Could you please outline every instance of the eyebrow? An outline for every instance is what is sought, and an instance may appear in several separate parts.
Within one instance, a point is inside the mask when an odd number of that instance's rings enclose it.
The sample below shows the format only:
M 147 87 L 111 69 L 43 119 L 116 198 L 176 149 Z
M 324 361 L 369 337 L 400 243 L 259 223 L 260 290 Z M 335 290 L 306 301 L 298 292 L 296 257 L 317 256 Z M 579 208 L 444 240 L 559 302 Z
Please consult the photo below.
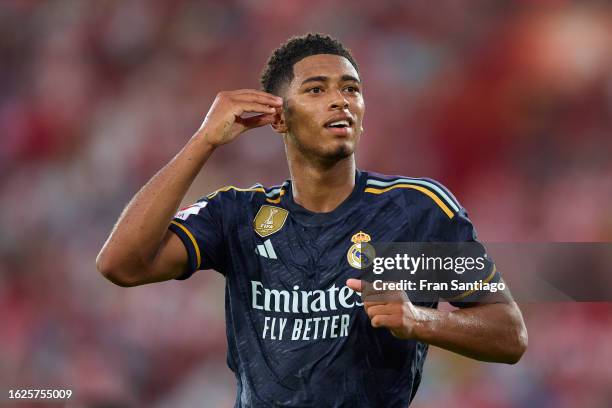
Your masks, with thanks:
M 330 78 L 326 76 L 314 76 L 306 79 L 300 84 L 303 85 L 310 82 L 327 82 Z M 360 83 L 359 79 L 351 75 L 346 74 L 341 77 L 341 81 L 343 82 L 350 81 L 358 83 Z

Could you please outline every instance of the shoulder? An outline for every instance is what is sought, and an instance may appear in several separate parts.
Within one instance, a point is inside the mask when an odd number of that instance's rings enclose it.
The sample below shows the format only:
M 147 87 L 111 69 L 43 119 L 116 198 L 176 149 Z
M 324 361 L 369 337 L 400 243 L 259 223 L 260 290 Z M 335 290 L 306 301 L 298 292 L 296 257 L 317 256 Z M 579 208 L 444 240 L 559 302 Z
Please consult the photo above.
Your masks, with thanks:
M 398 175 L 386 175 L 372 172 L 368 172 L 365 190 L 366 193 L 375 197 L 387 197 L 395 199 L 403 199 L 406 203 L 410 203 L 418 206 L 424 209 L 435 208 L 442 211 L 447 217 L 452 219 L 458 213 L 464 211 L 455 196 L 441 183 L 433 179 L 423 177 L 417 178 Z
M 283 182 L 285 183 L 269 187 L 265 187 L 261 184 L 257 183 L 247 188 L 236 187 L 232 185 L 223 187 L 214 191 L 197 201 L 201 202 L 207 202 L 219 204 L 242 203 L 254 203 L 267 202 L 272 204 L 279 203 L 282 196 L 285 195 L 288 181 Z

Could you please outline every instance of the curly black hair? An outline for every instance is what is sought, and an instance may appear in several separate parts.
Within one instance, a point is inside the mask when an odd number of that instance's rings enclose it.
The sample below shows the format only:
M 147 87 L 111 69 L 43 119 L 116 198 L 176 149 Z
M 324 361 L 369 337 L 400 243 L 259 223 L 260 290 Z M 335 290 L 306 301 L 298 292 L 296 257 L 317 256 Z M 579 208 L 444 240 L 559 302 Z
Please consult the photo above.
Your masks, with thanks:
M 305 35 L 292 37 L 276 49 L 272 53 L 261 76 L 260 82 L 264 91 L 270 93 L 278 95 L 283 84 L 291 82 L 293 78 L 293 65 L 306 57 L 321 54 L 331 54 L 344 57 L 350 61 L 359 74 L 359 69 L 349 49 L 337 40 L 327 35 L 316 33 L 309 33 Z

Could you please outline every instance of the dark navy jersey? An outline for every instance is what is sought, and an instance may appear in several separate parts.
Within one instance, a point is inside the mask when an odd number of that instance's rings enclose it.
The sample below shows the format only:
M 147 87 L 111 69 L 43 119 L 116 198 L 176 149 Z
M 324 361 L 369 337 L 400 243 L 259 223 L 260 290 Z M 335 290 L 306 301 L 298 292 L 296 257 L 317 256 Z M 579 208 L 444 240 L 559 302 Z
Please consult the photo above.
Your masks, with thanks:
M 293 201 L 291 181 L 270 189 L 257 185 L 247 189 L 228 187 L 219 190 L 178 212 L 170 226 L 186 246 L 189 257 L 188 271 L 178 279 L 186 279 L 199 269 L 214 269 L 226 277 L 226 317 L 228 348 L 227 360 L 237 379 L 236 407 L 406 407 L 414 396 L 420 381 L 428 346 L 420 341 L 396 339 L 387 329 L 372 329 L 359 295 L 344 284 L 348 278 L 358 278 L 361 272 L 350 257 L 356 234 L 362 233 L 379 242 L 469 242 L 476 240 L 475 231 L 465 211 L 443 186 L 432 180 L 383 175 L 357 171 L 354 190 L 347 199 L 331 213 L 312 213 Z M 483 294 L 477 291 L 450 293 L 448 298 L 475 301 Z M 470 275 L 470 280 L 499 281 L 499 275 L 493 267 L 478 276 Z M 437 307 L 437 301 L 424 306 Z

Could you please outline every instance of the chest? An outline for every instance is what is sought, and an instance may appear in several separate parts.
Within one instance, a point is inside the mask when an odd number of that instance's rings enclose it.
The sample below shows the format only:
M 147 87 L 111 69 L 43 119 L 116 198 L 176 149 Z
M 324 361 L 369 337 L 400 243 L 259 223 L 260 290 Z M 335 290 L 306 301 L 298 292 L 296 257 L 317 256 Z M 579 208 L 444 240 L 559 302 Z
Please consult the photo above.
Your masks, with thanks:
M 234 242 L 232 250 L 237 258 L 245 261 L 236 266 L 243 277 L 267 282 L 272 286 L 291 288 L 295 286 L 308 290 L 329 287 L 334 284 L 343 285 L 346 279 L 360 276 L 359 261 L 361 254 L 360 247 L 365 242 L 394 242 L 414 240 L 419 223 L 418 215 L 411 216 L 397 204 L 391 202 L 384 205 L 374 206 L 362 205 L 340 219 L 330 219 L 325 222 L 311 223 L 280 207 L 262 206 L 245 215 L 238 230 L 239 240 Z

